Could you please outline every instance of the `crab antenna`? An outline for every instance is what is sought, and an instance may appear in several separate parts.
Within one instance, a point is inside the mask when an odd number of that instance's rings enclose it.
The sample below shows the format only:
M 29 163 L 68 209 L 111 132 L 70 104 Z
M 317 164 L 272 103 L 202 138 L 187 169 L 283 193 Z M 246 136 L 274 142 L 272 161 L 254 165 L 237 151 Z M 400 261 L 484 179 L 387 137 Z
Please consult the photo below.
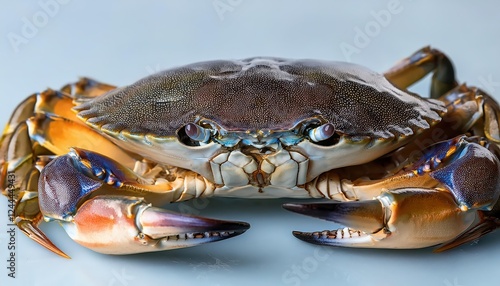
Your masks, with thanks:
M 204 143 L 208 142 L 210 138 L 211 132 L 209 129 L 206 129 L 198 125 L 193 123 L 190 123 L 185 126 L 185 131 L 187 136 L 191 138 L 192 140 Z
M 323 141 L 329 138 L 334 135 L 335 131 L 335 129 L 332 123 L 327 123 L 315 128 L 308 131 L 309 138 L 314 142 L 318 142 Z

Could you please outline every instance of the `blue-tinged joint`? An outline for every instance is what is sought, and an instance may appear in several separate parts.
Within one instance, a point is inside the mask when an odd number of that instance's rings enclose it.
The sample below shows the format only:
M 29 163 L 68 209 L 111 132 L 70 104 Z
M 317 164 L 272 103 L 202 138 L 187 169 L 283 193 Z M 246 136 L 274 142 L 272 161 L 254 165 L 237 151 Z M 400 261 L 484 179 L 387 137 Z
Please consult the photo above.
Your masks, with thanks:
M 431 172 L 430 176 L 445 186 L 454 196 L 460 209 L 464 211 L 471 209 L 487 211 L 491 209 L 500 196 L 500 163 L 496 157 L 487 149 L 478 144 L 468 142 L 465 140 L 459 140 L 456 146 L 455 152 L 447 158 L 447 162 L 438 169 Z
M 102 182 L 86 175 L 77 168 L 75 168 L 74 158 L 69 155 L 65 155 L 56 158 L 52 161 L 42 170 L 39 182 L 39 203 L 40 209 L 46 219 L 53 219 L 69 221 L 75 213 L 80 201 L 94 191 L 98 189 L 102 186 Z

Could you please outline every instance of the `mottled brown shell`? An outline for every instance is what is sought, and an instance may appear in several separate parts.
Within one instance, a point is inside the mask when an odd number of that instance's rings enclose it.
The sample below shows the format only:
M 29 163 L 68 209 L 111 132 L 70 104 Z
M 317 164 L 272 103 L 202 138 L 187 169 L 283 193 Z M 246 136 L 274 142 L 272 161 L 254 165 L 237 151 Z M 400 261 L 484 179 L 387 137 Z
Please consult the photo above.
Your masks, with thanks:
M 186 124 L 201 118 L 212 120 L 228 131 L 289 130 L 302 120 L 312 117 L 319 117 L 325 122 L 331 122 L 338 132 L 351 136 L 369 136 L 373 138 L 388 138 L 396 136 L 413 134 L 416 130 L 428 128 L 430 123 L 439 121 L 445 110 L 440 102 L 423 99 L 411 93 L 399 90 L 388 82 L 383 76 L 360 66 L 347 63 L 310 60 L 291 60 L 275 58 L 252 58 L 238 61 L 213 61 L 197 63 L 164 71 L 145 78 L 129 86 L 114 90 L 105 95 L 76 107 L 81 118 L 94 127 L 112 132 L 127 131 L 133 134 L 152 134 L 159 137 L 174 136 L 177 130 Z

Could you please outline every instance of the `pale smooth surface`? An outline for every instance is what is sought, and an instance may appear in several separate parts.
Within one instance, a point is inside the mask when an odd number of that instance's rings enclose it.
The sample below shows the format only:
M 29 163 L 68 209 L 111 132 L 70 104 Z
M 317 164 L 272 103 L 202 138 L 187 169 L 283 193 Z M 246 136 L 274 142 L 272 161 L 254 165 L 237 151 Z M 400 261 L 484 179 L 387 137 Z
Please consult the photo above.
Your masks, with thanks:
M 260 55 L 271 56 L 352 61 L 378 71 L 385 71 L 396 61 L 429 44 L 446 52 L 454 61 L 460 80 L 483 87 L 498 98 L 500 94 L 500 27 L 498 23 L 498 1 L 483 1 L 479 3 L 450 1 L 358 1 L 352 4 L 334 4 L 340 1 L 259 1 L 237 0 L 183 1 L 114 1 L 41 0 L 37 1 L 2 1 L 0 13 L 0 124 L 4 124 L 17 104 L 31 93 L 50 87 L 57 88 L 82 76 L 88 76 L 117 85 L 125 85 L 158 70 L 197 61 L 222 58 L 233 59 Z M 7 277 L 7 200 L 2 196 L 0 203 L 0 285 L 236 285 L 317 285 L 322 284 L 345 285 L 496 285 L 500 254 L 499 233 L 443 254 L 432 254 L 431 249 L 417 250 L 365 250 L 319 247 L 301 242 L 291 235 L 291 230 L 320 230 L 333 228 L 332 224 L 285 212 L 279 205 L 290 200 L 263 201 L 223 200 L 201 201 L 183 206 L 183 210 L 218 218 L 248 221 L 253 227 L 243 235 L 226 241 L 193 248 L 160 253 L 128 256 L 108 256 L 95 253 L 74 243 L 55 222 L 42 227 L 59 247 L 74 259 L 66 260 L 50 253 L 17 231 L 16 242 L 16 279 Z M 428 87 L 423 84 L 416 87 L 417 92 L 425 94 Z M 352 54 L 341 50 L 350 44 Z M 61 3 L 47 6 L 42 3 Z

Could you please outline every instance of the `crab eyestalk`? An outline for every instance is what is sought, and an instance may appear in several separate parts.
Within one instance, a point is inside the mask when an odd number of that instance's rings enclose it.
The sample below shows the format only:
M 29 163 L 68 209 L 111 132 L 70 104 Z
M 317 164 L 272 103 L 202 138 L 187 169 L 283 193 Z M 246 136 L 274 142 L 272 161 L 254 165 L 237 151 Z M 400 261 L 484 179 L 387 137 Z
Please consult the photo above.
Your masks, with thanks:
M 190 123 L 185 126 L 185 131 L 187 136 L 193 140 L 202 143 L 207 143 L 210 139 L 211 134 L 211 130 L 207 129 L 204 128 L 198 125 L 193 123 Z
M 312 129 L 308 131 L 309 138 L 314 142 L 320 142 L 328 139 L 334 135 L 335 133 L 335 128 L 332 123 L 327 123 L 325 124 L 320 126 Z

